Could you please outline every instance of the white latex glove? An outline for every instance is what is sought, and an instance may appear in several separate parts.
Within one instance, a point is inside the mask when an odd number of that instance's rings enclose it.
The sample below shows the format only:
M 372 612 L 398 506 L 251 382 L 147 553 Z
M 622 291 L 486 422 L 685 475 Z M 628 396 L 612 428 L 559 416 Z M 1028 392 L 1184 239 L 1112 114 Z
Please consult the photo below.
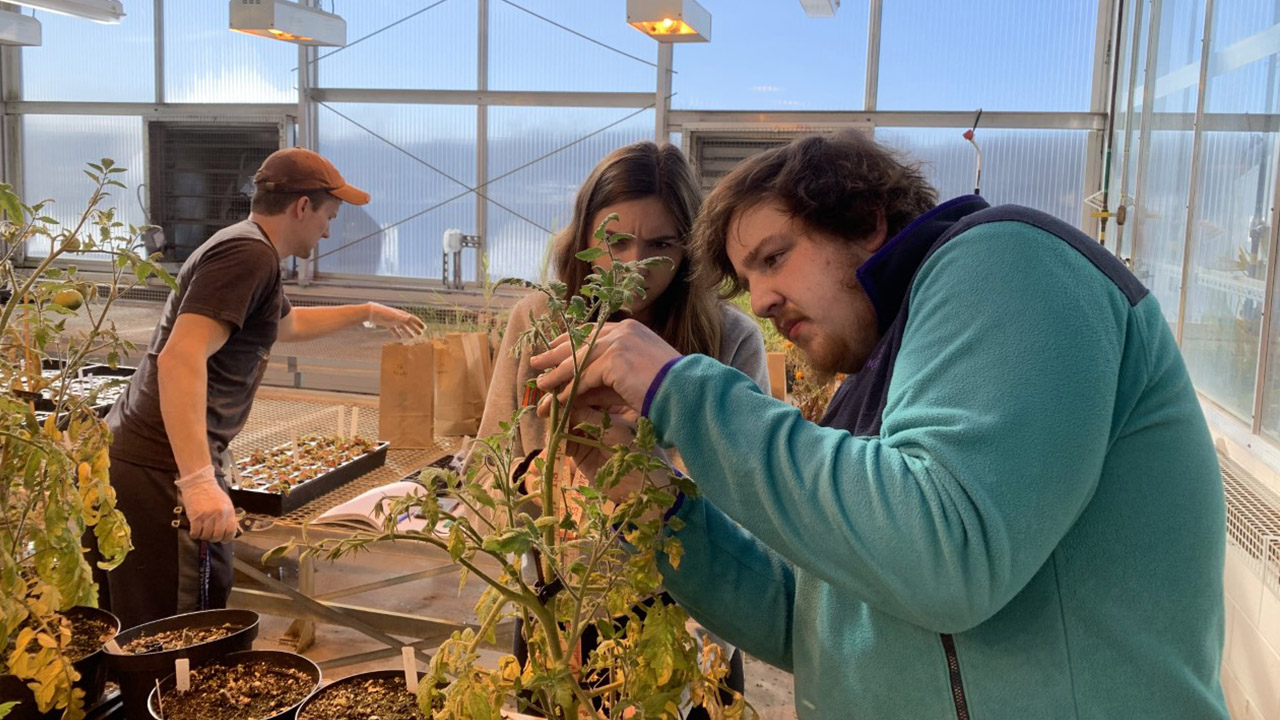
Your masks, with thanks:
M 189 521 L 191 537 L 196 540 L 204 540 L 214 542 L 225 542 L 233 539 L 237 526 L 234 508 L 229 496 L 217 483 L 212 464 L 175 481 L 179 494 L 179 500 Z

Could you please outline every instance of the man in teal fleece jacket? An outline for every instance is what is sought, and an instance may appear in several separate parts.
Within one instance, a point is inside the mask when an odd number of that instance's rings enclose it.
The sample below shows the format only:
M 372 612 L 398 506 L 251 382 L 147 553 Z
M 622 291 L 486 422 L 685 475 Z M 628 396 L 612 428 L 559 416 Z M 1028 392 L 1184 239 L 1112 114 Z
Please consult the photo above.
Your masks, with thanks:
M 1155 299 L 1111 254 L 1077 230 L 1043 213 L 966 196 L 939 205 L 922 175 L 864 136 L 805 139 L 749 159 L 722 180 L 704 205 L 693 248 L 711 277 L 750 291 L 753 311 L 772 320 L 821 370 L 850 372 L 820 426 L 804 421 L 796 409 L 762 394 L 747 377 L 704 356 L 682 357 L 639 323 L 611 325 L 596 346 L 579 390 L 602 405 L 626 404 L 650 418 L 663 445 L 678 448 L 701 494 L 677 501 L 684 560 L 663 570 L 668 591 L 708 628 L 771 664 L 793 672 L 799 717 L 1011 720 L 1226 719 L 1219 677 L 1223 631 L 1224 500 L 1215 453 L 1189 376 Z M 563 391 L 573 365 L 564 344 L 535 359 L 543 389 Z

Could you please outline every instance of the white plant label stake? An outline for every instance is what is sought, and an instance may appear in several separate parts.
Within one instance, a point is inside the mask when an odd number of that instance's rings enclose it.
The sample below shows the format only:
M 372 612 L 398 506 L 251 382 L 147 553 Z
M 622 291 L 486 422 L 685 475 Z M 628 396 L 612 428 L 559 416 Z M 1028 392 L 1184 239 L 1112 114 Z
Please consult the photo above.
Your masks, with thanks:
M 185 658 L 180 658 L 175 660 L 176 689 L 179 692 L 187 692 L 190 688 L 190 670 L 189 659 Z
M 418 678 L 414 648 L 410 646 L 402 646 L 402 654 L 405 680 L 408 691 L 416 695 L 418 691 Z
M 350 433 L 350 437 L 354 438 L 358 437 L 359 408 L 354 406 L 351 408 Z
M 104 646 L 107 651 L 113 654 L 124 654 L 123 651 L 114 638 L 113 638 L 105 642 Z
M 337 435 L 340 440 L 346 437 L 345 428 L 345 414 L 346 408 L 340 404 L 337 408 Z

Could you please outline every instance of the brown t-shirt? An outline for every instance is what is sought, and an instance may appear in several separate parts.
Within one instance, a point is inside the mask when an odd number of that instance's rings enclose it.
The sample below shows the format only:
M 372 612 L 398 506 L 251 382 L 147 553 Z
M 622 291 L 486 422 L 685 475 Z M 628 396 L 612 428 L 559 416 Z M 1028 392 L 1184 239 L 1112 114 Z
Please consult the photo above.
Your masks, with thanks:
M 181 313 L 193 313 L 224 321 L 233 327 L 225 344 L 207 360 L 207 432 L 212 462 L 219 468 L 222 452 L 244 426 L 277 336 L 279 321 L 292 309 L 283 292 L 279 256 L 260 226 L 247 220 L 220 230 L 191 255 L 177 276 L 178 290 L 169 296 L 160 321 L 128 387 L 110 411 L 107 421 L 114 435 L 111 455 L 132 463 L 176 472 L 177 468 L 161 415 L 156 361 Z

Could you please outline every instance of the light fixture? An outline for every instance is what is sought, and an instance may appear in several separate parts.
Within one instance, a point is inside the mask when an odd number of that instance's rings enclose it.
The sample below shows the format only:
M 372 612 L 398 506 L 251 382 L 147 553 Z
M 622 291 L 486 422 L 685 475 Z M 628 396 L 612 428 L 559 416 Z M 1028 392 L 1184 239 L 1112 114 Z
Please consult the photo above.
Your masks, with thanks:
M 627 21 L 630 25 L 661 42 L 708 42 L 711 36 L 711 14 L 694 0 L 627 0 Z
M 7 0 L 14 4 L 64 15 L 82 18 L 104 24 L 119 24 L 125 14 L 121 2 L 117 0 Z
M 242 32 L 304 45 L 341 47 L 346 45 L 346 21 L 340 16 L 287 0 L 231 0 L 229 8 L 230 29 Z
M 40 46 L 42 42 L 42 33 L 41 24 L 36 18 L 18 13 L 0 10 L 0 45 L 19 46 Z
M 813 17 L 834 17 L 840 5 L 840 0 L 799 0 L 806 16 Z

